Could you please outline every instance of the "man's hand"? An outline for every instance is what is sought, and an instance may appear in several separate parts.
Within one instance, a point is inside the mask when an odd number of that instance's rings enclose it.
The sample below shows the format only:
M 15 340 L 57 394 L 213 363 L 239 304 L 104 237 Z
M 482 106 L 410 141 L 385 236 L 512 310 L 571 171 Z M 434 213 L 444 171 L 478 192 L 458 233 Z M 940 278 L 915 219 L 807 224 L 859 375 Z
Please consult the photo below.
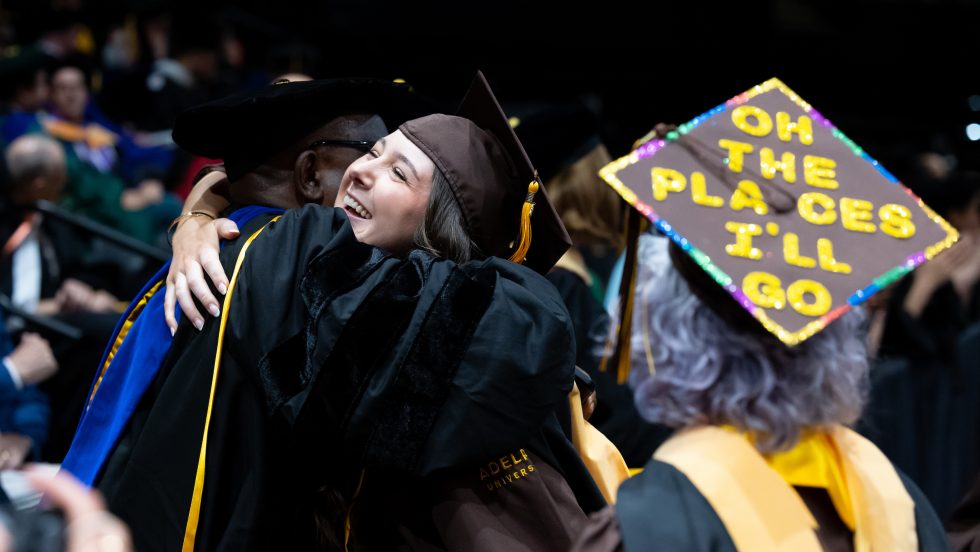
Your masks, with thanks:
M 55 301 L 60 307 L 60 312 L 65 313 L 77 312 L 87 310 L 87 306 L 91 301 L 95 291 L 92 287 L 85 283 L 75 279 L 69 278 L 64 281 L 55 296 Z
M 4 433 L 0 435 L 0 470 L 16 469 L 22 466 L 30 451 L 31 447 L 31 439 L 24 435 L 13 433 Z
M 25 333 L 21 338 L 20 344 L 7 356 L 25 385 L 31 385 L 42 382 L 56 373 L 59 368 L 48 341 L 34 333 Z
M 60 307 L 59 311 L 63 313 L 82 312 L 93 312 L 100 313 L 113 311 L 118 303 L 118 299 L 111 294 L 103 290 L 96 290 L 83 282 L 70 278 L 65 280 L 55 296 L 55 301 Z
M 139 211 L 151 205 L 159 204 L 163 199 L 165 194 L 165 189 L 162 181 L 155 179 L 142 180 L 135 188 L 130 188 L 123 191 L 120 198 L 121 206 L 128 211 Z

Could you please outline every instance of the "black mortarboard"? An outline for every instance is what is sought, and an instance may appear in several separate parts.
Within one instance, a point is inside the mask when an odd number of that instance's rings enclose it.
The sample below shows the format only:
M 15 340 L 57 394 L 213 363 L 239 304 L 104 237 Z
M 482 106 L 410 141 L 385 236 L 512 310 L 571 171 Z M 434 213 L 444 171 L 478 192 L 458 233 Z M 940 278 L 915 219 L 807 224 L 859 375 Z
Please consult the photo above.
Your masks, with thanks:
M 271 84 L 256 92 L 236 94 L 189 109 L 178 115 L 173 132 L 173 140 L 184 149 L 196 155 L 224 160 L 229 177 L 232 182 L 290 146 L 297 140 L 338 116 L 350 113 L 369 113 L 379 115 L 390 129 L 404 121 L 432 112 L 431 104 L 407 85 L 382 80 L 361 78 L 341 78 Z
M 600 144 L 599 125 L 598 116 L 581 101 L 573 101 L 534 109 L 515 120 L 515 130 L 529 156 L 533 159 L 542 181 L 546 182 L 593 150 Z
M 4 99 L 8 98 L 19 86 L 32 83 L 38 71 L 47 68 L 52 59 L 36 47 L 26 47 L 12 46 L 3 49 L 0 53 L 0 86 Z
M 27 74 L 32 74 L 38 70 L 45 68 L 50 62 L 50 57 L 43 53 L 39 48 L 30 47 L 11 46 L 3 49 L 0 53 L 0 77 L 7 78 Z
M 454 116 L 436 114 L 402 124 L 400 130 L 430 158 L 446 178 L 462 210 L 470 237 L 485 254 L 521 262 L 541 273 L 547 272 L 572 244 L 561 221 L 550 202 L 535 170 L 482 73 L 478 73 Z
M 216 20 L 209 16 L 196 13 L 179 13 L 174 16 L 169 33 L 169 57 L 176 59 L 185 54 L 196 52 L 218 52 L 222 43 L 221 28 Z
M 47 3 L 33 3 L 32 10 L 26 7 L 18 12 L 15 11 L 15 22 L 18 39 L 26 43 L 35 41 L 46 34 L 67 31 L 80 24 L 82 20 L 82 14 L 77 11 L 52 7 Z

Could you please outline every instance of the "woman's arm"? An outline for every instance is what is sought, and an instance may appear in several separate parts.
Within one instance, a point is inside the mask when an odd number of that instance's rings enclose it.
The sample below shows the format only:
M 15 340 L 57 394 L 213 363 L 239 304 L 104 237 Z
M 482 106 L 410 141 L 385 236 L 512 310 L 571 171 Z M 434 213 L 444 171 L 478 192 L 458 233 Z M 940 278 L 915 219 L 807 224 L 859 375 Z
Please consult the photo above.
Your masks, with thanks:
M 210 216 L 189 216 L 180 222 L 173 237 L 173 259 L 166 281 L 165 306 L 165 317 L 172 334 L 177 330 L 175 306 L 178 302 L 181 308 L 194 326 L 199 329 L 203 326 L 204 319 L 196 307 L 194 297 L 198 299 L 213 316 L 218 316 L 220 303 L 210 291 L 205 274 L 215 285 L 219 292 L 224 293 L 227 288 L 228 280 L 218 256 L 219 238 L 230 239 L 238 236 L 238 229 L 234 222 L 217 217 L 229 204 L 228 200 L 218 192 L 228 184 L 223 171 L 212 171 L 204 176 L 193 188 L 184 205 L 184 213 L 194 212 L 205 213 Z

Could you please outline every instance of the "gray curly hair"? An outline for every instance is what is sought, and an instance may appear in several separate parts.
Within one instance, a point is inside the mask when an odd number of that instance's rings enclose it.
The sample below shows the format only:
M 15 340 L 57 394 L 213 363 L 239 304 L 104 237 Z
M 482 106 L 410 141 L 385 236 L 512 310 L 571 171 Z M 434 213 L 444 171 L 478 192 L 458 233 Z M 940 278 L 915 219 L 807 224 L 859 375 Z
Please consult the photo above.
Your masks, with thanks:
M 672 264 L 668 251 L 669 239 L 643 235 L 639 250 L 638 284 L 631 345 L 633 353 L 630 380 L 638 410 L 649 421 L 680 428 L 701 425 L 731 425 L 756 436 L 756 447 L 764 453 L 791 448 L 798 440 L 802 429 L 852 423 L 858 419 L 866 399 L 869 367 L 864 338 L 862 311 L 851 311 L 808 340 L 793 348 L 758 339 L 749 334 L 737 332 L 694 294 Z

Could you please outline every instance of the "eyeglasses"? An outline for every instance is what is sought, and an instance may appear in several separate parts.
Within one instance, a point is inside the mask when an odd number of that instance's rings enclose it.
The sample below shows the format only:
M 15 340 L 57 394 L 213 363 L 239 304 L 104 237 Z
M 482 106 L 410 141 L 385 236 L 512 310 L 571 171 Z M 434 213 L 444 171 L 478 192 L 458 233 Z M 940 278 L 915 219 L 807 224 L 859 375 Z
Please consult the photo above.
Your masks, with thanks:
M 327 146 L 346 147 L 356 149 L 363 152 L 368 152 L 374 144 L 374 142 L 370 141 L 343 140 L 327 139 L 321 139 L 310 144 L 307 149 L 313 149 L 322 146 Z

